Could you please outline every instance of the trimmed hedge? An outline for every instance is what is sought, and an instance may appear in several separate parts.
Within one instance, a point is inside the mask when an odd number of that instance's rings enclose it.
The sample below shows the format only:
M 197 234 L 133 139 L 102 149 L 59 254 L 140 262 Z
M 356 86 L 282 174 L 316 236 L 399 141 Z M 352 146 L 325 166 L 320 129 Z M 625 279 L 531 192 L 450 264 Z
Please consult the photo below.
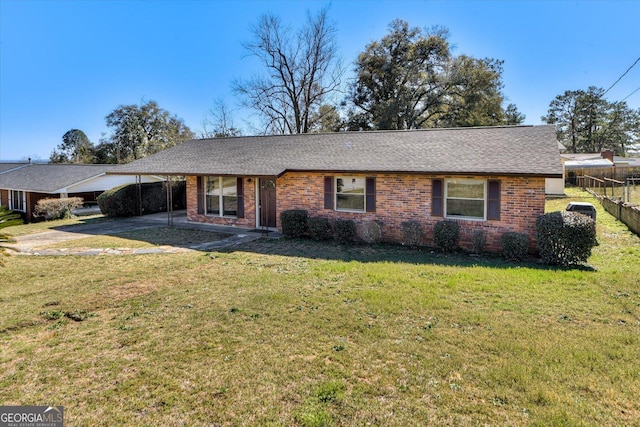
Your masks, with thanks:
M 401 223 L 401 229 L 403 237 L 402 240 L 402 244 L 414 248 L 418 247 L 421 244 L 423 236 L 422 233 L 421 224 L 416 221 L 405 221 Z
M 331 237 L 331 226 L 328 218 L 322 217 L 311 217 L 308 221 L 309 232 L 311 237 L 313 240 L 322 241 L 329 240 Z
M 573 212 L 557 211 L 539 216 L 536 221 L 536 227 L 539 251 L 543 262 L 549 265 L 568 266 L 585 262 L 591 254 L 592 247 L 597 246 L 595 221 L 586 215 Z
M 487 244 L 487 234 L 485 230 L 480 229 L 476 229 L 471 232 L 471 237 L 472 253 L 480 255 L 484 252 Z
M 141 195 L 138 191 L 138 184 L 128 184 L 113 188 L 102 193 L 97 199 L 98 204 L 103 214 L 109 216 L 120 217 L 135 216 L 140 214 L 141 209 L 143 214 L 148 214 L 161 212 L 165 212 L 167 208 L 166 183 L 160 182 L 156 183 L 144 183 L 140 185 Z M 184 181 L 172 182 L 172 186 L 174 209 L 184 209 L 186 198 L 186 185 Z
M 373 220 L 371 221 L 364 221 L 357 227 L 358 231 L 358 235 L 361 239 L 367 243 L 374 244 L 382 242 L 382 222 L 377 220 Z
M 333 224 L 333 231 L 335 239 L 340 243 L 345 244 L 352 244 L 355 242 L 356 232 L 356 224 L 353 220 L 349 219 L 336 219 Z
M 434 227 L 434 243 L 446 252 L 453 252 L 457 248 L 459 239 L 460 228 L 457 222 L 449 220 L 444 220 L 436 223 Z
M 47 220 L 54 220 L 58 219 L 69 218 L 72 216 L 71 211 L 82 206 L 83 204 L 83 198 L 79 197 L 70 197 L 68 198 L 49 198 L 38 200 L 35 206 L 33 213 L 34 217 L 44 218 Z
M 282 232 L 285 237 L 294 238 L 305 236 L 308 231 L 308 222 L 309 218 L 307 210 L 286 210 L 281 213 Z
M 502 235 L 501 240 L 503 250 L 502 253 L 503 257 L 507 260 L 517 261 L 521 261 L 526 259 L 528 255 L 529 238 L 526 234 L 515 232 L 507 232 Z

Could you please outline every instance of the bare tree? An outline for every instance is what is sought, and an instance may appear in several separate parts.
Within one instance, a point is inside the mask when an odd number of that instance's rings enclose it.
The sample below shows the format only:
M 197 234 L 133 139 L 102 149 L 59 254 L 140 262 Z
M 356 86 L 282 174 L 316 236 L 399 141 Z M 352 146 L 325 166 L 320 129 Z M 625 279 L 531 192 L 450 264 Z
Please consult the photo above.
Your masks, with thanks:
M 233 112 L 223 99 L 215 99 L 213 105 L 205 114 L 205 116 L 201 123 L 202 125 L 202 129 L 199 133 L 200 138 L 214 138 L 240 136 L 242 133 L 241 129 L 235 127 L 233 117 Z
M 320 106 L 325 103 L 331 94 L 339 90 L 344 69 L 337 55 L 337 47 L 335 41 L 336 28 L 328 19 L 328 9 L 324 8 L 315 16 L 308 14 L 306 23 L 295 35 L 290 28 L 284 27 L 278 17 L 271 15 L 264 15 L 252 29 L 254 39 L 244 45 L 249 54 L 258 58 L 267 71 L 262 75 L 255 75 L 246 81 L 238 80 L 233 83 L 233 90 L 243 98 L 243 106 L 257 110 L 264 122 L 265 133 L 308 133 L 312 128 L 317 117 Z

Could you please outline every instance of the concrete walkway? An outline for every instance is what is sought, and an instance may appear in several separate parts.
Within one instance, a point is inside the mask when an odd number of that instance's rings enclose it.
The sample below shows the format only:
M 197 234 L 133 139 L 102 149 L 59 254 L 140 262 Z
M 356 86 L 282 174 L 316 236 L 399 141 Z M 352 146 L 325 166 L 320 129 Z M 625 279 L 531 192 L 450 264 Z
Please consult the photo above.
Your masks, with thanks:
M 225 239 L 202 243 L 187 247 L 182 247 L 166 245 L 147 248 L 82 248 L 38 249 L 60 242 L 76 240 L 99 235 L 111 235 L 120 233 L 168 226 L 167 213 L 147 215 L 140 217 L 114 219 L 92 224 L 65 226 L 39 233 L 17 237 L 15 243 L 2 245 L 10 249 L 7 253 L 17 255 L 43 255 L 52 256 L 73 255 L 82 256 L 105 255 L 129 255 L 142 254 L 181 253 L 193 251 L 210 251 L 238 245 L 258 239 L 262 237 L 278 238 L 282 235 L 277 232 L 264 233 L 260 231 L 234 227 L 188 222 L 185 211 L 176 211 L 173 215 L 173 227 L 207 231 L 232 235 Z

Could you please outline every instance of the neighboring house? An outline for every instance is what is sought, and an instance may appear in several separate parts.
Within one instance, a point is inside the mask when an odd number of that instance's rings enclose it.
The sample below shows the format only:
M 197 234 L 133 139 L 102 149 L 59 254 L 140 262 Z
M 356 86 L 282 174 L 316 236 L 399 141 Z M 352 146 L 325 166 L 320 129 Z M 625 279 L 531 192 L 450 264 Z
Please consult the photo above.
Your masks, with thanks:
M 81 197 L 86 201 L 95 201 L 98 195 L 107 190 L 120 185 L 137 182 L 137 178 L 133 176 L 106 175 L 107 172 L 117 170 L 120 165 L 89 165 L 67 164 L 39 164 L 35 163 L 19 164 L 0 163 L 0 204 L 12 210 L 22 212 L 24 219 L 28 222 L 34 219 L 32 214 L 38 200 L 46 198 Z M 139 182 L 154 182 L 164 180 L 158 177 L 142 176 Z
M 620 180 L 624 180 L 627 176 L 632 175 L 640 174 L 640 158 L 636 157 L 627 157 L 615 156 L 613 151 L 609 150 L 605 150 L 600 153 L 565 153 L 561 154 L 561 159 L 563 163 L 565 173 L 570 183 L 575 184 L 576 177 L 584 175 L 588 175 L 600 178 L 606 177 Z
M 559 178 L 546 178 L 545 183 L 545 194 L 553 196 L 564 196 L 565 182 L 564 176 Z M 563 153 L 567 151 L 564 145 L 558 142 L 558 147 L 559 153 Z
M 357 223 L 381 221 L 384 241 L 399 242 L 403 240 L 401 224 L 406 221 L 416 221 L 422 225 L 424 244 L 433 244 L 433 224 L 444 219 L 453 219 L 461 224 L 461 243 L 468 248 L 472 231 L 477 229 L 487 231 L 489 249 L 499 250 L 503 232 L 514 231 L 527 234 L 535 245 L 535 223 L 537 216 L 544 213 L 545 197 L 545 178 L 562 178 L 562 169 L 554 126 L 522 126 L 308 134 L 192 140 L 125 165 L 113 173 L 172 175 L 187 176 L 187 214 L 190 221 L 252 228 L 261 227 L 281 229 L 280 214 L 288 209 L 306 209 L 310 216 L 353 219 Z

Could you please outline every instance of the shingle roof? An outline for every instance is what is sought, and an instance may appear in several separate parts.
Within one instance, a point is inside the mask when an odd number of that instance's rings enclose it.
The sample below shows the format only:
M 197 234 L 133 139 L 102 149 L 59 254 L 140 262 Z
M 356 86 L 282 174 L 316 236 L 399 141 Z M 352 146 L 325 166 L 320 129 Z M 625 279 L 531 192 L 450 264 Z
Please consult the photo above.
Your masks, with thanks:
M 33 192 L 53 193 L 72 185 L 103 174 L 108 171 L 112 171 L 116 169 L 116 165 L 89 165 L 55 164 L 30 164 L 15 170 L 0 174 L 0 188 Z
M 413 130 L 407 131 L 352 132 L 244 137 L 192 140 L 147 157 L 122 166 L 116 173 L 172 175 L 279 175 L 287 171 L 368 172 L 402 172 L 488 175 L 497 174 L 561 177 L 562 169 L 554 126 L 544 125 Z
M 26 166 L 28 165 L 28 163 L 8 162 L 0 162 L 0 174 L 3 173 L 10 171 L 10 170 Z

